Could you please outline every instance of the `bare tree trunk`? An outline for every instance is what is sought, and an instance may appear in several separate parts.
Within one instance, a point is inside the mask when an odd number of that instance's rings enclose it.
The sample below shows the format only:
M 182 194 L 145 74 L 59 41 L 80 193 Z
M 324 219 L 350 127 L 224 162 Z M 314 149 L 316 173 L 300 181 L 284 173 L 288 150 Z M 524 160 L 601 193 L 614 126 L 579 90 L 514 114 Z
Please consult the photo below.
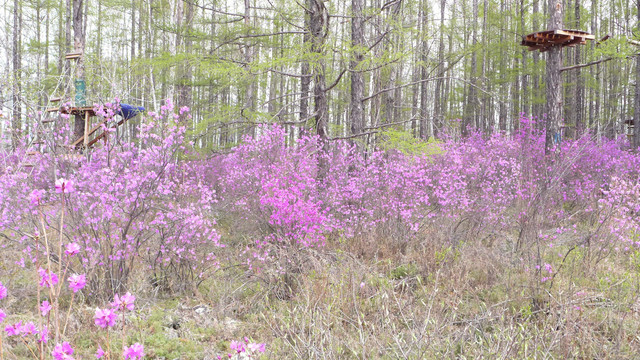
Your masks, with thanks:
M 636 84 L 635 89 L 634 110 L 634 114 L 633 121 L 634 127 L 633 146 L 636 151 L 640 145 L 640 54 L 636 58 Z M 637 15 L 637 20 L 638 22 L 637 27 L 640 27 L 640 0 L 636 0 L 636 4 L 638 12 Z
M 428 47 L 426 37 L 428 23 L 427 6 L 423 1 L 420 7 L 422 7 L 421 28 L 421 35 L 422 39 L 420 47 L 420 59 L 422 63 L 420 71 L 421 71 L 420 80 L 426 80 L 429 75 L 427 71 L 428 51 Z M 423 81 L 420 86 L 420 123 L 419 134 L 421 139 L 425 140 L 429 138 L 430 134 L 427 123 L 428 115 L 428 81 Z
M 249 75 L 251 78 L 249 81 L 245 90 L 245 94 L 244 111 L 248 112 L 249 116 L 252 116 L 252 113 L 255 108 L 255 81 L 253 81 L 253 76 Z M 251 71 L 251 63 L 254 57 L 252 44 L 245 44 L 244 62 L 246 63 L 246 70 L 249 74 Z M 251 25 L 251 0 L 244 0 L 244 24 L 248 32 Z M 254 136 L 255 127 L 252 124 L 245 129 L 245 134 L 252 136 Z M 253 118 L 248 119 L 252 122 Z M 245 117 L 248 115 L 245 112 Z
M 507 115 L 508 111 L 507 106 L 509 105 L 505 102 L 501 102 L 497 105 L 499 106 L 498 117 L 498 130 L 501 131 L 506 132 L 507 128 Z M 500 72 L 500 79 L 501 83 L 500 88 L 500 92 L 506 96 L 508 92 L 507 85 L 505 74 L 506 66 L 507 68 L 506 56 L 501 55 L 499 64 Z M 505 0 L 501 0 L 500 5 L 500 12 L 504 14 L 506 10 Z M 505 32 L 504 28 L 500 28 L 500 36 L 501 42 L 505 43 Z M 517 78 L 513 81 L 517 83 Z
M 73 18 L 72 14 L 73 10 L 73 5 L 72 0 L 66 0 L 65 17 L 65 22 L 64 20 L 65 28 L 65 46 L 61 54 L 61 62 L 64 58 L 65 54 L 69 52 L 71 48 L 72 38 L 71 31 Z M 70 84 L 71 72 L 70 74 L 71 68 L 70 61 L 63 61 L 63 70 L 65 80 L 64 89 L 65 95 L 71 97 L 71 92 Z
M 74 42 L 74 52 L 84 52 L 85 40 L 83 22 L 83 0 L 73 0 L 73 20 Z M 84 106 L 86 103 L 86 98 L 84 78 L 85 77 L 83 56 L 80 56 L 77 60 L 75 76 L 75 81 L 76 93 L 75 102 L 76 106 Z M 74 138 L 77 139 L 84 136 L 85 128 L 85 123 L 84 116 L 80 114 L 76 114 L 74 121 Z
M 576 78 L 577 80 L 575 97 L 576 105 L 575 110 L 575 134 L 576 138 L 582 135 L 584 128 L 584 78 L 581 72 L 581 69 L 576 69 Z M 577 27 L 579 30 L 581 25 L 580 8 L 580 0 L 575 0 L 575 14 Z M 581 64 L 581 47 L 575 47 L 575 64 Z
M 471 126 L 476 126 L 477 122 L 477 107 L 478 101 L 476 85 L 477 83 L 477 37 L 478 0 L 473 0 L 472 28 L 472 45 L 473 51 L 471 55 L 470 76 L 471 87 L 469 86 L 464 117 L 462 124 L 462 136 L 464 137 L 468 136 L 468 128 Z
M 437 70 L 438 78 L 436 81 L 435 88 L 434 113 L 433 120 L 434 136 L 438 136 L 439 131 L 442 130 L 443 118 L 442 104 L 443 102 L 443 94 L 442 87 L 443 89 L 444 63 L 444 23 L 446 0 L 441 0 L 440 24 L 438 54 L 438 61 Z
M 18 145 L 22 123 L 21 84 L 21 54 L 21 36 L 22 14 L 20 0 L 14 0 L 13 17 L 13 41 L 12 52 L 13 82 L 14 80 L 12 95 L 13 108 L 12 121 L 12 144 L 14 148 Z
M 189 1 L 179 0 L 176 3 L 176 22 L 178 28 L 176 34 L 176 51 L 184 51 L 188 53 L 192 46 L 192 40 L 189 33 L 191 29 L 194 14 L 193 3 Z M 191 80 L 192 70 L 188 60 L 179 64 L 177 77 L 178 81 L 177 89 L 177 106 L 180 108 L 185 107 L 190 107 L 192 95 L 191 88 Z M 186 121 L 185 117 L 181 117 L 180 121 Z
M 136 10 L 135 1 L 131 1 L 131 27 L 130 32 L 131 38 L 130 59 L 131 64 L 135 58 L 135 47 L 136 41 L 135 36 L 136 14 Z
M 301 93 L 300 104 L 300 121 L 307 121 L 309 118 L 309 96 L 311 80 L 311 77 L 306 75 L 310 74 L 310 66 L 309 61 L 305 59 L 301 65 L 301 74 L 302 76 L 300 86 Z M 304 51 L 308 51 L 311 46 L 310 14 L 305 10 L 304 26 L 303 45 Z M 305 5 L 307 9 L 310 9 L 312 0 L 306 0 Z M 305 131 L 301 131 L 301 136 Z M 304 124 L 302 124 L 303 128 Z
M 546 71 L 547 71 L 547 85 L 546 89 L 547 97 L 547 110 L 545 146 L 545 152 L 549 152 L 555 144 L 559 144 L 560 138 L 561 104 L 562 86 L 560 69 L 562 65 L 562 47 L 557 45 L 551 47 L 548 52 Z M 563 5 L 561 0 L 549 0 L 549 9 L 550 13 L 549 30 L 557 29 L 561 29 L 563 25 Z
M 532 75 L 532 92 L 531 96 L 532 100 L 532 116 L 536 116 L 539 117 L 538 122 L 538 128 L 541 128 L 540 122 L 542 121 L 542 111 L 541 106 L 537 101 L 540 96 L 540 77 L 537 71 L 540 55 L 536 50 L 532 55 L 534 64 L 534 68 L 535 70 Z M 539 0 L 533 0 L 532 10 L 533 16 L 532 26 L 535 31 L 539 28 L 538 19 L 537 17 L 540 11 L 539 6 Z
M 328 29 L 328 23 L 329 19 L 327 10 L 324 4 L 324 0 L 311 0 L 310 14 L 311 48 L 311 52 L 317 56 L 313 56 L 316 60 L 312 65 L 313 70 L 314 86 L 313 90 L 314 102 L 314 108 L 316 124 L 316 132 L 322 140 L 327 140 L 328 106 L 326 91 L 325 62 L 322 57 L 324 52 L 323 47 Z
M 364 57 L 362 52 L 364 44 L 364 31 L 363 0 L 352 0 L 352 13 L 353 19 L 351 23 L 351 35 L 353 56 L 350 61 L 351 77 L 350 127 L 352 135 L 362 134 L 364 126 L 364 110 L 363 106 L 364 88 L 364 81 L 362 73 L 358 68 L 359 64 L 363 61 Z

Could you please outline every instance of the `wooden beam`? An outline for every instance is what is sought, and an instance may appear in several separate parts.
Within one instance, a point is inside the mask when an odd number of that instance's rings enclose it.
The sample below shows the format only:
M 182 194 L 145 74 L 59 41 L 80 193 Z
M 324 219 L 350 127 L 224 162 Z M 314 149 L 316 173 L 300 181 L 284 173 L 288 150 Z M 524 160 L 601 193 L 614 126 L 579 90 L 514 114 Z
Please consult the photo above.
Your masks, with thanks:
M 595 35 L 586 32 L 574 30 L 554 30 L 554 34 L 560 35 L 577 36 L 583 37 L 586 39 L 591 40 L 595 40 Z
M 90 115 L 89 111 L 88 111 L 85 112 L 84 130 L 84 134 L 83 138 L 84 138 L 83 144 L 85 148 L 85 150 L 88 142 L 88 134 Z
M 70 52 L 72 53 L 68 53 L 65 55 L 65 59 L 68 60 L 78 59 L 82 56 L 82 52 Z
M 74 147 L 84 140 L 85 136 L 87 137 L 87 138 L 93 134 L 102 127 L 103 124 L 106 124 L 106 121 L 104 121 L 97 125 L 87 132 L 86 131 L 86 135 L 77 139 L 73 144 L 72 142 L 72 147 Z M 87 146 L 90 146 L 88 143 Z
M 87 146 L 91 147 L 92 146 L 98 141 L 101 139 L 105 137 L 107 132 L 105 131 L 89 142 Z M 118 127 L 127 121 L 129 119 L 123 119 L 118 122 L 118 123 L 111 127 L 112 128 L 116 128 Z

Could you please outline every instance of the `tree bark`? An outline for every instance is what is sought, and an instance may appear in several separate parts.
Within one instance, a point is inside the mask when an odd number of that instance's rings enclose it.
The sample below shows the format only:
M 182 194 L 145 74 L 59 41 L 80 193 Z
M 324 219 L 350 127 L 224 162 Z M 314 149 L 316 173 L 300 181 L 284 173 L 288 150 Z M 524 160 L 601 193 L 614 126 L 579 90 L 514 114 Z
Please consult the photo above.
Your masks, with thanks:
M 303 75 L 310 74 L 310 66 L 309 61 L 305 58 L 302 62 L 300 71 L 302 76 L 300 83 L 300 88 L 301 96 L 300 98 L 299 121 L 304 122 L 308 121 L 309 117 L 309 96 L 311 81 L 311 77 Z M 311 46 L 310 13 L 305 10 L 304 24 L 303 49 L 304 53 L 310 50 Z M 310 9 L 312 0 L 306 0 L 305 5 L 307 9 Z M 300 133 L 301 137 L 305 131 L 301 131 Z M 304 128 L 305 124 L 300 125 Z
M 323 47 L 327 33 L 329 19 L 327 10 L 324 4 L 324 0 L 311 0 L 311 4 L 309 17 L 310 21 L 311 43 L 311 51 L 315 60 L 312 66 L 313 70 L 314 85 L 313 90 L 316 131 L 318 135 L 323 141 L 327 139 L 328 107 L 326 88 L 325 62 L 323 58 L 324 54 Z
M 634 113 L 633 122 L 634 126 L 633 141 L 633 146 L 636 151 L 640 145 L 640 54 L 636 58 L 636 72 L 635 76 L 636 78 L 635 94 L 634 103 Z M 640 28 L 640 0 L 636 0 L 637 11 L 637 27 Z
M 244 57 L 245 67 L 249 80 L 245 90 L 244 106 L 243 108 L 245 116 L 250 115 L 249 121 L 253 123 L 253 116 L 252 114 L 255 109 L 255 82 L 251 73 L 251 63 L 254 57 L 252 44 L 246 43 L 244 50 Z M 244 0 L 244 24 L 247 32 L 250 32 L 251 22 L 251 0 Z M 245 130 L 245 134 L 252 136 L 254 137 L 255 127 L 252 123 Z
M 420 59 L 422 64 L 420 71 L 421 73 L 420 78 L 423 80 L 427 79 L 429 76 L 427 69 L 428 55 L 428 45 L 426 37 L 428 23 L 427 8 L 427 4 L 421 2 L 422 7 L 421 28 L 421 37 L 422 39 L 420 49 Z M 429 130 L 427 121 L 428 117 L 428 87 L 429 85 L 427 81 L 423 81 L 420 87 L 420 125 L 419 132 L 420 138 L 424 140 L 428 139 L 431 134 Z
M 74 42 L 74 52 L 84 52 L 85 42 L 83 22 L 83 0 L 73 0 L 73 20 Z M 85 120 L 83 114 L 76 114 L 74 121 L 74 138 L 77 139 L 84 136 L 85 128 Z M 77 60 L 75 75 L 76 82 L 84 81 L 85 76 L 83 56 L 80 56 Z M 76 90 L 76 106 L 84 106 L 85 104 L 84 96 L 87 96 L 79 90 Z
M 560 139 L 560 130 L 562 94 L 561 72 L 560 71 L 562 64 L 562 47 L 557 45 L 551 47 L 547 53 L 547 63 L 546 67 L 547 75 L 547 85 L 546 89 L 547 97 L 547 109 L 545 147 L 545 152 L 548 153 L 555 145 L 559 145 Z M 563 5 L 561 0 L 549 0 L 549 9 L 550 15 L 549 26 L 549 30 L 562 29 L 563 25 Z
M 364 109 L 362 100 L 364 96 L 364 81 L 362 73 L 358 68 L 359 64 L 365 59 L 361 49 L 364 45 L 364 33 L 363 0 L 352 0 L 352 14 L 353 18 L 351 24 L 351 42 L 353 55 L 350 61 L 351 77 L 350 123 L 351 135 L 362 134 L 364 126 Z
M 476 86 L 477 82 L 477 38 L 478 0 L 473 0 L 472 6 L 473 10 L 472 19 L 472 48 L 474 49 L 471 55 L 470 76 L 470 80 L 471 86 L 469 86 L 467 98 L 461 132 L 463 137 L 467 137 L 469 133 L 469 127 L 473 127 L 477 126 L 477 119 L 476 119 L 478 99 Z
M 441 0 L 439 37 L 438 56 L 438 61 L 437 70 L 438 78 L 435 85 L 435 92 L 433 124 L 433 128 L 434 136 L 437 136 L 442 129 L 443 119 L 443 88 L 444 78 L 443 80 L 444 72 L 444 21 L 446 4 L 446 0 Z
M 575 98 L 576 105 L 574 110 L 575 112 L 575 136 L 576 138 L 582 135 L 584 127 L 584 106 L 585 102 L 584 95 L 584 85 L 585 81 L 581 70 L 577 69 L 575 76 L 576 77 Z M 576 28 L 580 29 L 581 27 L 580 0 L 575 0 L 575 15 L 577 26 Z M 582 48 L 579 46 L 575 48 L 575 64 L 581 64 L 581 54 Z
M 14 148 L 18 145 L 22 123 L 21 84 L 21 73 L 22 69 L 21 58 L 21 38 L 22 16 L 21 5 L 19 0 L 14 0 L 13 17 L 13 33 L 12 56 L 13 80 L 14 81 L 12 95 L 13 108 L 12 117 L 12 144 Z

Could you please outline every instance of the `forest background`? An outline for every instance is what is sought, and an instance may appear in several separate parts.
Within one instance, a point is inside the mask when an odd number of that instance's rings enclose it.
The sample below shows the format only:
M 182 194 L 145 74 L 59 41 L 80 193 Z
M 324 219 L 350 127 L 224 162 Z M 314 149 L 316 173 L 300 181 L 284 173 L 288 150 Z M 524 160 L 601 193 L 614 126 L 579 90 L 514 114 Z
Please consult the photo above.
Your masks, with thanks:
M 363 141 L 373 144 L 379 131 L 393 129 L 425 139 L 444 133 L 461 135 L 470 127 L 486 132 L 501 131 L 512 133 L 519 128 L 519 113 L 542 118 L 545 114 L 545 55 L 520 46 L 522 35 L 547 29 L 548 3 L 540 0 L 496 0 L 434 1 L 416 0 L 290 1 L 278 0 L 148 1 L 86 0 L 82 1 L 16 0 L 3 4 L 0 23 L 4 30 L 0 45 L 1 58 L 0 105 L 2 112 L 2 132 L 12 128 L 28 134 L 32 125 L 27 119 L 45 110 L 51 97 L 72 98 L 75 62 L 64 60 L 64 55 L 74 50 L 73 17 L 79 17 L 84 49 L 83 63 L 89 104 L 103 103 L 117 96 L 123 101 L 157 111 L 163 98 L 174 97 L 178 107 L 187 106 L 193 109 L 189 132 L 195 146 L 212 149 L 237 144 L 243 134 L 252 134 L 258 123 L 280 123 L 294 136 L 307 129 L 331 139 L 369 134 Z M 593 66 L 563 71 L 563 116 L 566 136 L 573 137 L 585 129 L 612 138 L 625 132 L 624 120 L 633 117 L 636 74 L 634 41 L 639 38 L 636 3 L 622 0 L 564 0 L 564 28 L 585 30 L 596 35 L 596 41 L 563 50 L 564 67 L 608 59 Z M 126 136 L 132 136 L 137 122 L 130 122 Z

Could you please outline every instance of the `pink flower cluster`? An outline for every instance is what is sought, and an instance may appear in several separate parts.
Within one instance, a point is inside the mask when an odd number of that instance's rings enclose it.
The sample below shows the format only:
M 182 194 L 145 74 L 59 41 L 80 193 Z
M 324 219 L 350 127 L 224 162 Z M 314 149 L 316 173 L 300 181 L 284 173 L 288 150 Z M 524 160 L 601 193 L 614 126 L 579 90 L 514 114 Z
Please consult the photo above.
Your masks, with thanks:
M 134 307 L 135 296 L 134 296 L 128 292 L 120 297 L 117 293 L 114 297 L 114 300 L 111 304 L 111 308 L 105 308 L 103 309 L 97 308 L 95 313 L 94 320 L 95 324 L 100 327 L 103 328 L 111 327 L 115 326 L 117 315 L 117 311 L 123 311 L 128 310 L 132 311 Z
M 266 349 L 266 343 L 255 343 L 251 342 L 246 336 L 243 341 L 232 340 L 230 344 L 230 349 L 234 352 L 227 355 L 230 359 L 236 356 L 239 358 L 252 358 L 259 353 L 264 353 Z M 222 359 L 222 355 L 218 355 L 218 359 Z

